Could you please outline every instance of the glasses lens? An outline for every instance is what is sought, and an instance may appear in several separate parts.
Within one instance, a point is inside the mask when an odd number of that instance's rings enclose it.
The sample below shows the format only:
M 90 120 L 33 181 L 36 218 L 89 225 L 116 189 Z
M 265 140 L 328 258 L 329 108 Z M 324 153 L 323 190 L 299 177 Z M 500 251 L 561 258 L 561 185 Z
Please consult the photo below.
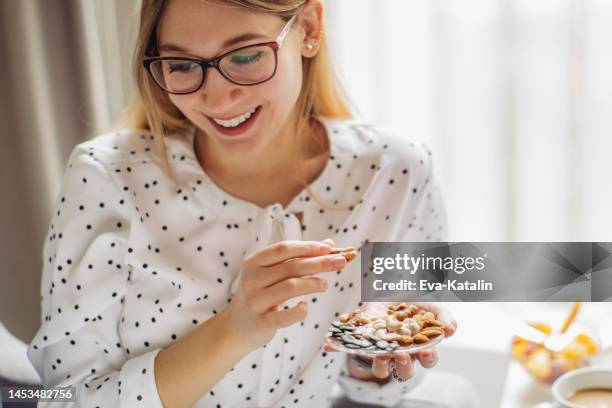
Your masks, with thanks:
M 253 84 L 265 81 L 272 77 L 276 68 L 276 58 L 273 48 L 266 46 L 252 46 L 254 47 L 243 48 L 225 56 L 220 62 L 219 67 L 227 77 L 240 84 Z
M 169 59 L 165 60 L 159 60 L 150 64 L 150 70 L 156 82 L 166 91 L 177 93 L 185 93 L 193 91 L 198 88 L 202 81 L 203 72 L 201 66 L 194 62 L 188 60 L 174 59 Z

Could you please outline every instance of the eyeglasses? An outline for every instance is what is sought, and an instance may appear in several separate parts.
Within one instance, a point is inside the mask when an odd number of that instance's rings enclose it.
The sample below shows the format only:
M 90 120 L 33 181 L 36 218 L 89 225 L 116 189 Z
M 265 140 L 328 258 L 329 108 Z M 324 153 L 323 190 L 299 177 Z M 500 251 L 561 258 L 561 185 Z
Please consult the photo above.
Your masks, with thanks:
M 174 94 L 182 95 L 195 92 L 201 87 L 205 80 L 207 68 L 217 69 L 222 76 L 232 83 L 244 86 L 253 86 L 270 80 L 276 73 L 278 60 L 277 54 L 298 15 L 296 13 L 284 26 L 275 41 L 245 46 L 227 52 L 211 60 L 203 60 L 179 57 L 154 57 L 143 60 L 143 65 L 158 86 L 165 91 Z

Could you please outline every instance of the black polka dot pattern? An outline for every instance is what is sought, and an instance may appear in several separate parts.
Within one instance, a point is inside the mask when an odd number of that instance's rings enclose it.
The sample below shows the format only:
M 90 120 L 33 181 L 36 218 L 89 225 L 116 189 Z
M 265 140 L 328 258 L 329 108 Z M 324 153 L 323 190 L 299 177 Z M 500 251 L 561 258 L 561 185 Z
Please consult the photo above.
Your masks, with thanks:
M 317 179 L 285 207 L 275 202 L 263 208 L 230 195 L 210 180 L 198 162 L 193 149 L 194 131 L 167 136 L 166 141 L 173 179 L 163 173 L 150 132 L 126 129 L 101 136 L 76 146 L 69 159 L 45 244 L 41 289 L 42 325 L 28 348 L 28 356 L 46 386 L 76 386 L 83 404 L 103 407 L 126 406 L 161 407 L 154 376 L 154 359 L 157 353 L 224 309 L 236 291 L 243 259 L 256 249 L 284 239 L 321 240 L 330 237 L 339 245 L 360 248 L 369 241 L 446 241 L 446 216 L 433 176 L 431 154 L 426 145 L 416 145 L 379 128 L 348 121 L 323 120 L 332 145 L 328 163 Z M 306 321 L 280 330 L 270 343 L 241 359 L 195 406 L 244 407 L 266 405 L 293 407 L 327 406 L 333 384 L 338 382 L 351 397 L 363 398 L 364 390 L 380 404 L 391 405 L 419 381 L 381 385 L 346 377 L 345 358 L 337 353 L 322 353 L 325 329 L 339 314 L 360 304 L 360 273 L 358 261 L 341 270 L 322 274 L 330 283 L 328 291 L 291 300 L 283 306 L 292 306 L 302 299 L 310 305 Z

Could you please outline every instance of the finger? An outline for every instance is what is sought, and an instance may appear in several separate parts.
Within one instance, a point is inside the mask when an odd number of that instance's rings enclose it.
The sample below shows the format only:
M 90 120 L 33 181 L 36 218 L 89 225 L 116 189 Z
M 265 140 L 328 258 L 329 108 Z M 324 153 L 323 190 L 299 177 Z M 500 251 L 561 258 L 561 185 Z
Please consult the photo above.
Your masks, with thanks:
M 308 312 L 308 308 L 306 302 L 301 301 L 296 305 L 287 309 L 282 309 L 265 313 L 262 317 L 265 322 L 270 326 L 280 328 L 289 326 L 305 319 Z
M 342 255 L 326 255 L 306 258 L 296 258 L 274 266 L 266 268 L 260 268 L 257 274 L 257 278 L 261 287 L 267 287 L 286 279 L 293 277 L 303 277 L 319 273 L 327 272 L 331 272 L 342 269 L 346 266 L 347 262 L 346 258 Z
M 373 362 L 373 358 L 357 355 L 353 355 L 350 360 L 351 364 L 352 367 L 356 367 L 361 370 L 366 372 L 364 374 L 372 375 L 371 374 Z
M 395 373 L 401 380 L 406 380 L 412 377 L 414 373 L 414 366 L 413 359 L 411 355 L 407 354 L 408 355 L 398 355 L 394 357 L 395 367 Z
M 323 350 L 327 352 L 335 352 L 339 351 L 338 349 L 331 344 L 329 343 L 325 343 L 323 347 Z
M 416 357 L 419 361 L 422 367 L 427 368 L 431 368 L 437 364 L 438 358 L 438 354 L 436 349 L 428 349 L 417 353 Z
M 443 323 L 444 327 L 445 337 L 450 337 L 456 332 L 457 328 L 457 323 L 447 308 L 440 304 L 430 303 L 416 303 L 417 306 L 428 311 L 430 311 L 436 315 L 436 319 Z
M 331 238 L 328 238 L 324 240 L 321 242 L 328 243 L 330 246 L 335 247 L 336 244 L 335 243 Z
M 322 255 L 330 252 L 331 246 L 326 243 L 315 241 L 284 240 L 262 248 L 250 256 L 249 259 L 256 262 L 256 266 L 271 266 L 296 257 L 304 257 Z
M 341 350 L 334 344 L 334 343 L 330 338 L 326 338 L 323 347 L 324 351 L 329 352 L 336 352 Z
M 292 278 L 284 280 L 260 291 L 253 301 L 253 306 L 256 311 L 261 312 L 265 311 L 273 305 L 281 304 L 292 298 L 316 292 L 325 292 L 328 287 L 328 282 L 324 279 L 317 277 L 306 277 L 302 278 Z
M 378 356 L 374 357 L 372 367 L 372 373 L 378 378 L 384 379 L 388 377 L 390 373 L 389 372 L 389 365 L 391 358 L 389 357 Z

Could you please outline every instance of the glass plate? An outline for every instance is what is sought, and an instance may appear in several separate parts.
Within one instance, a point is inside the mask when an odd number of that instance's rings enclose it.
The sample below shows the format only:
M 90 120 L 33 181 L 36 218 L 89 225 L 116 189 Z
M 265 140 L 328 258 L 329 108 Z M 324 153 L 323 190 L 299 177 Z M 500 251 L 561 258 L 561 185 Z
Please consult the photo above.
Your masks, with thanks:
M 400 354 L 413 354 L 423 350 L 429 349 L 437 345 L 446 337 L 442 334 L 425 343 L 419 344 L 413 344 L 409 346 L 401 346 L 396 349 L 391 351 L 385 350 L 374 350 L 356 349 L 345 347 L 341 341 L 333 336 L 326 335 L 326 343 L 331 346 L 336 350 L 356 355 L 369 356 L 393 355 Z

